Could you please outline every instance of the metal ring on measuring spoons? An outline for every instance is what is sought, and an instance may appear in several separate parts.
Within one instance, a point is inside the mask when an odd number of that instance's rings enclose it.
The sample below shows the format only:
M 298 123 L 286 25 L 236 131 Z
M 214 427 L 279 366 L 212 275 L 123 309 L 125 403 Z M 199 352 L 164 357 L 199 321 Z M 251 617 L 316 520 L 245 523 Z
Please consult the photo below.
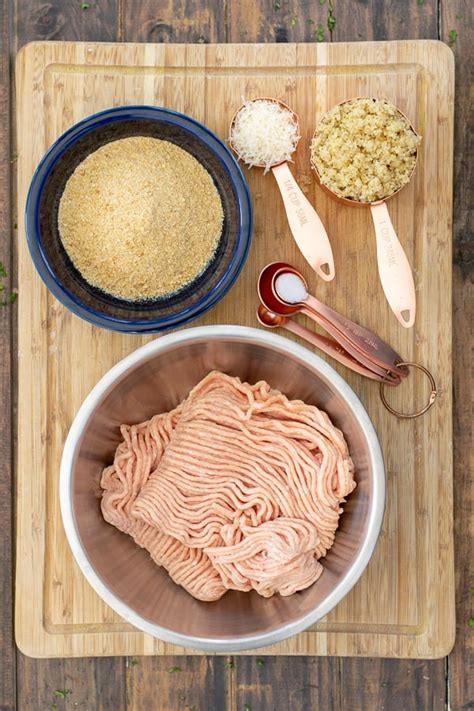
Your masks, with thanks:
M 390 413 L 401 419 L 410 419 L 418 417 L 427 412 L 433 406 L 438 394 L 436 383 L 433 376 L 429 370 L 423 366 L 419 364 L 411 362 L 401 362 L 396 364 L 398 366 L 413 367 L 423 372 L 429 379 L 431 387 L 431 392 L 427 404 L 420 410 L 414 413 L 401 413 L 392 408 L 388 403 L 385 397 L 385 391 L 384 389 L 386 384 L 384 381 L 380 382 L 380 396 L 383 404 Z

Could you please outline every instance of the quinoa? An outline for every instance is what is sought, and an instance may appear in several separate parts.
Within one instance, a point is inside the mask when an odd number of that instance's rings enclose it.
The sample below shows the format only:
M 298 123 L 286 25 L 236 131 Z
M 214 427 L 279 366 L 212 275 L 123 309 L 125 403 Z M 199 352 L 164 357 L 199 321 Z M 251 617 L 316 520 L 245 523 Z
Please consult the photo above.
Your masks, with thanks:
M 66 251 L 76 268 L 90 284 L 116 297 L 130 301 L 147 300 L 172 294 L 191 282 L 204 271 L 214 255 L 221 236 L 224 216 L 221 199 L 210 174 L 192 155 L 171 142 L 149 137 L 136 136 L 113 141 L 99 148 L 78 165 L 68 180 L 60 201 L 58 218 L 60 237 Z
M 323 185 L 342 197 L 364 202 L 373 202 L 387 197 L 409 182 L 416 161 L 417 147 L 421 139 L 413 130 L 407 120 L 396 107 L 384 100 L 368 99 L 356 99 L 336 106 L 327 113 L 315 131 L 311 146 L 311 158 Z

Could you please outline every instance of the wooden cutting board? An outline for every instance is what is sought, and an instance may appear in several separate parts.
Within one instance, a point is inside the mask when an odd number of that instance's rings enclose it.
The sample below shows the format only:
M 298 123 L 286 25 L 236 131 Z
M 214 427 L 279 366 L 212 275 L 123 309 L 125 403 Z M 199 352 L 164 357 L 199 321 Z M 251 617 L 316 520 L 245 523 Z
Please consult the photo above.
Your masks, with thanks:
M 194 324 L 231 323 L 255 326 L 256 278 L 265 263 L 280 258 L 300 267 L 320 299 L 373 330 L 409 359 L 427 365 L 436 376 L 441 396 L 429 414 L 417 420 L 397 420 L 382 408 L 376 384 L 336 366 L 362 399 L 377 429 L 387 466 L 387 508 L 382 532 L 372 561 L 354 589 L 324 620 L 300 635 L 262 651 L 271 654 L 297 654 L 443 657 L 453 646 L 455 628 L 452 537 L 451 250 L 453 95 L 453 57 L 446 45 L 431 40 L 402 42 L 339 44 L 208 45 L 97 44 L 56 42 L 28 44 L 17 58 L 19 246 L 19 374 L 17 522 L 16 637 L 20 650 L 31 656 L 56 656 L 170 654 L 183 651 L 136 631 L 109 609 L 89 586 L 73 560 L 61 524 L 58 495 L 59 462 L 66 434 L 80 403 L 99 378 L 118 360 L 151 338 L 100 331 L 70 314 L 48 293 L 36 273 L 28 253 L 24 233 L 23 211 L 29 180 L 43 153 L 59 134 L 83 116 L 113 105 L 144 103 L 168 106 L 193 116 L 225 139 L 229 120 L 243 97 L 278 96 L 301 115 L 302 138 L 293 167 L 304 191 L 315 204 L 331 236 L 337 272 L 335 282 L 326 284 L 310 271 L 292 240 L 274 179 L 257 169 L 247 172 L 255 210 L 255 232 L 249 259 L 237 283 L 219 305 Z M 384 96 L 406 112 L 423 138 L 414 180 L 389 203 L 390 212 L 415 273 L 418 305 L 415 329 L 403 330 L 390 312 L 377 277 L 374 236 L 368 210 L 339 207 L 318 188 L 309 168 L 308 149 L 316 119 L 337 102 L 356 96 Z M 426 396 L 426 383 L 415 374 L 392 395 L 398 408 L 413 409 Z

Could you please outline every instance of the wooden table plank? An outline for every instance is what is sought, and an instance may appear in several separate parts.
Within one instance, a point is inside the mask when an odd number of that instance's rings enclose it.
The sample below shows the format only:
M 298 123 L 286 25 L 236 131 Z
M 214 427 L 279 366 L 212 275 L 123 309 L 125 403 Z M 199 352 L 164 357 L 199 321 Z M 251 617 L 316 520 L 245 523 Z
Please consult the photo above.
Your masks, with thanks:
M 229 42 L 271 42 L 352 41 L 418 39 L 438 39 L 438 0 L 419 0 L 410 4 L 401 2 L 395 4 L 389 0 L 377 0 L 377 2 L 333 2 L 334 29 L 330 32 L 328 28 L 328 18 L 330 10 L 329 0 L 305 0 L 297 2 L 290 0 L 242 0 L 229 4 Z
M 126 681 L 125 660 L 112 657 L 77 659 L 32 659 L 18 653 L 18 711 L 40 711 L 73 709 L 79 711 L 123 711 L 127 708 L 125 679 Z
M 191 8 L 189 3 L 184 3 L 179 0 L 171 0 L 167 2 L 152 0 L 140 0 L 140 2 L 124 2 L 122 15 L 123 41 L 134 42 L 165 43 L 220 43 L 227 42 L 226 6 L 224 2 L 201 1 L 193 3 Z
M 127 708 L 136 711 L 193 711 L 210 709 L 222 710 L 231 708 L 233 692 L 232 687 L 232 677 L 233 671 L 225 657 L 173 656 L 175 657 L 140 657 L 130 660 L 127 672 Z
M 285 657 L 240 657 L 235 659 L 235 701 L 234 708 L 239 711 L 247 706 L 253 711 L 286 710 L 296 711 L 301 710 L 319 709 L 327 711 L 343 711 L 340 702 L 341 681 L 339 673 L 339 660 L 335 658 Z M 355 711 L 356 707 L 350 707 Z
M 473 9 L 472 0 L 453 0 L 441 3 L 441 39 L 451 43 L 456 57 L 455 115 L 454 218 L 453 330 L 454 376 L 454 485 L 456 600 L 457 618 L 456 644 L 448 660 L 450 699 L 452 710 L 474 708 L 474 631 L 469 625 L 469 619 L 474 617 L 474 577 L 472 565 L 472 542 L 474 511 L 474 485 L 472 474 L 474 462 L 472 436 L 473 391 L 472 386 L 472 325 L 474 321 L 474 300 L 473 275 L 474 253 L 472 207 L 474 200 L 474 183 L 472 169 L 472 127 L 471 104 L 474 57 L 472 50 L 474 39 Z
M 412 2 L 393 2 L 393 0 L 377 0 L 377 2 L 353 2 L 337 3 L 337 23 L 334 32 L 334 41 L 378 40 L 415 39 L 438 39 L 438 0 L 416 0 Z
M 26 43 L 35 40 L 74 40 L 97 41 L 113 41 L 120 40 L 119 31 L 119 0 L 106 0 L 83 2 L 64 2 L 60 0 L 55 0 L 46 3 L 41 0 L 15 0 L 14 4 L 13 43 L 17 50 Z
M 441 711 L 447 708 L 446 670 L 446 659 L 430 660 L 357 659 L 340 659 L 341 699 L 341 710 L 352 708 L 363 709 L 381 709 L 387 711 Z
M 17 307 L 8 306 L 0 308 L 0 513 L 1 531 L 0 554 L 0 651 L 2 659 L 0 665 L 0 710 L 7 711 L 15 707 L 15 653 L 12 624 L 12 588 L 13 530 L 12 471 L 12 419 L 11 392 L 12 366 L 11 361 L 12 329 L 12 316 Z M 9 3 L 3 3 L 1 7 L 0 22 L 0 260 L 9 276 L 0 278 L 0 282 L 5 288 L 0 294 L 1 302 L 5 297 L 5 292 L 10 293 L 12 266 L 10 233 L 11 229 L 10 216 L 11 203 L 10 196 L 10 170 L 12 157 L 10 151 L 10 112 L 9 89 L 10 84 L 9 57 L 9 42 L 10 12 Z

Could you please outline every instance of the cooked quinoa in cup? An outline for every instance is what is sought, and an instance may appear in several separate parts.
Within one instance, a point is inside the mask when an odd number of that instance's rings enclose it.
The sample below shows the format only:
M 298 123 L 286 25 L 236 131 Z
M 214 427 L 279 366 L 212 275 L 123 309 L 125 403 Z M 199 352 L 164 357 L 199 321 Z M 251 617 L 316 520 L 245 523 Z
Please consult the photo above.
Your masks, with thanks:
M 337 105 L 328 112 L 317 127 L 311 145 L 311 159 L 322 184 L 341 197 L 365 203 L 370 203 L 387 198 L 409 182 L 416 162 L 417 148 L 421 140 L 405 116 L 394 106 L 387 101 L 367 98 L 359 98 Z

